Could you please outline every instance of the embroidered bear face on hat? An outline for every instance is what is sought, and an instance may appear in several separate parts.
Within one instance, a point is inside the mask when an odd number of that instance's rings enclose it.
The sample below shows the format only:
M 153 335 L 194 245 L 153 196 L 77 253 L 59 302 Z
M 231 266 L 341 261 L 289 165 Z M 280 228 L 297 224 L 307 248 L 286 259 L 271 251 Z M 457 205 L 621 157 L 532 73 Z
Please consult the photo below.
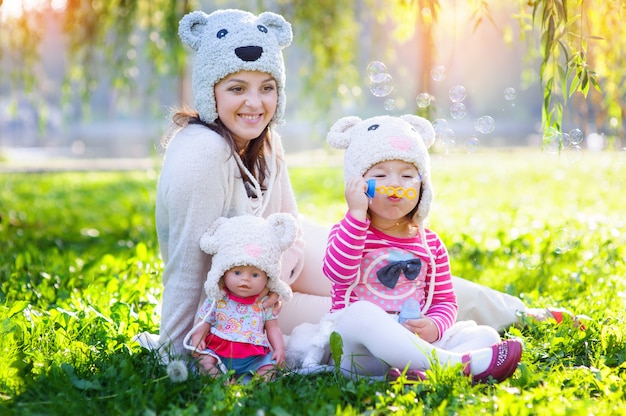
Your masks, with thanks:
M 182 41 L 195 51 L 192 76 L 192 86 L 195 105 L 201 120 L 207 123 L 212 123 L 218 118 L 214 90 L 215 84 L 228 75 L 242 71 L 260 71 L 273 75 L 278 87 L 278 104 L 273 120 L 281 123 L 284 112 L 286 99 L 284 90 L 285 86 L 285 72 L 282 49 L 290 45 L 293 38 L 291 26 L 281 15 L 270 12 L 264 12 L 257 16 L 249 12 L 233 9 L 226 9 L 207 14 L 201 11 L 195 11 L 184 16 L 179 23 L 179 35 Z
M 221 285 L 220 281 L 225 272 L 236 266 L 253 266 L 265 272 L 268 278 L 267 287 L 284 301 L 290 301 L 292 296 L 291 288 L 280 279 L 282 253 L 294 244 L 297 234 L 297 226 L 295 218 L 291 215 L 286 213 L 274 213 L 265 218 L 252 215 L 244 215 L 232 217 L 221 217 L 216 220 L 203 235 L 200 240 L 200 249 L 206 253 L 213 255 L 211 268 L 207 275 L 205 290 L 209 298 L 220 299 L 226 295 Z
M 333 124 L 327 136 L 327 142 L 333 147 L 339 149 L 345 149 L 344 158 L 344 175 L 345 179 L 355 176 L 362 176 L 375 164 L 389 160 L 401 160 L 415 165 L 421 177 L 422 194 L 414 219 L 422 228 L 429 211 L 433 197 L 433 191 L 431 183 L 429 148 L 435 141 L 435 132 L 430 122 L 424 118 L 409 114 L 397 117 L 389 116 L 378 116 L 363 120 L 355 116 L 344 117 Z

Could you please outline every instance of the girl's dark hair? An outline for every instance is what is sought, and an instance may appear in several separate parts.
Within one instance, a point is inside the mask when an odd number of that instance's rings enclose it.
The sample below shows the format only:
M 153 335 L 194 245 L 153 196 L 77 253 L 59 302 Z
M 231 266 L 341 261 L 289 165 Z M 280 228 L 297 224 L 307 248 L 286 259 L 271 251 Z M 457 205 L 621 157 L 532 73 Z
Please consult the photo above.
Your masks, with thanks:
M 260 136 L 250 141 L 244 149 L 237 149 L 235 141 L 230 131 L 219 118 L 213 123 L 206 123 L 200 119 L 197 111 L 187 109 L 183 109 L 176 112 L 172 118 L 173 124 L 162 140 L 162 146 L 166 147 L 168 142 L 178 130 L 192 124 L 196 124 L 201 125 L 214 131 L 225 139 L 229 146 L 232 154 L 237 153 L 241 159 L 245 167 L 256 179 L 263 189 L 267 171 L 267 165 L 264 156 L 266 147 L 269 150 L 271 145 L 270 140 L 269 124 L 263 131 Z M 244 182 L 251 182 L 244 172 L 240 167 L 240 173 Z

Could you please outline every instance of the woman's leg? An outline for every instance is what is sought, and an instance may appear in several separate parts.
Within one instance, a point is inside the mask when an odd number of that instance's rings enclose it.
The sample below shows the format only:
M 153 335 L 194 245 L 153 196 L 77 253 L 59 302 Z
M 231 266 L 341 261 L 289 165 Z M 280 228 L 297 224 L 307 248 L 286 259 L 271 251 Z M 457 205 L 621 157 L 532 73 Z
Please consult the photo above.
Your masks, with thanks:
M 517 297 L 503 293 L 482 285 L 457 277 L 453 277 L 453 283 L 459 307 L 457 321 L 473 320 L 480 325 L 487 325 L 501 332 L 518 323 L 520 313 L 527 313 L 528 309 L 526 305 Z

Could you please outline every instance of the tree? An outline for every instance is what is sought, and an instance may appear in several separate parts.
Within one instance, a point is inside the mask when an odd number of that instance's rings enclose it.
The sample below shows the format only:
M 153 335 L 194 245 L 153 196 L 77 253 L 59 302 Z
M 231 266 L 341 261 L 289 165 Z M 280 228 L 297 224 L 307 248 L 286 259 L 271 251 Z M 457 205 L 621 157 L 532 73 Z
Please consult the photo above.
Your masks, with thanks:
M 147 61 L 156 81 L 161 74 L 177 74 L 182 79 L 186 55 L 177 36 L 178 21 L 187 12 L 200 6 L 192 0 L 78 0 L 56 1 L 43 1 L 44 7 L 10 18 L 3 13 L 0 30 L 0 77 L 11 84 L 34 92 L 42 87 L 37 82 L 37 48 L 41 41 L 43 20 L 53 14 L 61 17 L 69 42 L 69 63 L 64 96 L 78 92 L 83 97 L 88 97 L 104 68 L 113 73 L 113 88 L 129 91 L 137 74 L 137 60 Z M 528 71 L 538 72 L 543 90 L 542 123 L 546 132 L 549 126 L 560 132 L 564 116 L 578 118 L 585 128 L 606 129 L 616 138 L 624 135 L 626 83 L 626 31 L 622 24 L 626 6 L 626 0 L 518 0 L 517 19 L 521 28 L 519 41 L 528 42 Z M 314 2 L 303 0 L 256 1 L 257 11 L 268 9 L 280 12 L 297 27 L 296 41 L 310 52 L 310 59 L 304 59 L 299 73 L 321 109 L 338 97 L 337 90 L 349 80 L 357 80 L 361 36 L 365 22 L 376 25 L 394 25 L 396 37 L 409 37 L 420 31 L 421 82 L 425 87 L 430 82 L 427 76 L 433 61 L 434 32 L 441 8 L 456 8 L 456 1 L 422 0 L 321 0 Z M 491 16 L 489 0 L 472 0 L 474 25 L 497 24 Z M 0 1 L 0 11 L 15 0 Z M 248 1 L 240 7 L 249 8 Z

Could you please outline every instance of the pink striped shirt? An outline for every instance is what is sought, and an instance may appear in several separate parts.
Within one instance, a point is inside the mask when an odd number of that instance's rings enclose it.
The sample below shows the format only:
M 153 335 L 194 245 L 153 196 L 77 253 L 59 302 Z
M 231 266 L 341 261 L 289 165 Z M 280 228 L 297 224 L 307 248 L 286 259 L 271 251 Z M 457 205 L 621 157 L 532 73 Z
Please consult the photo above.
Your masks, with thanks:
M 432 302 L 428 310 L 421 313 L 432 319 L 438 327 L 440 336 L 456 321 L 458 308 L 451 278 L 450 263 L 446 247 L 435 232 L 425 229 L 426 240 L 434 260 L 435 270 L 432 270 L 430 257 L 419 236 L 408 238 L 398 238 L 387 235 L 369 226 L 369 220 L 361 222 L 347 213 L 343 220 L 334 226 L 330 232 L 323 267 L 323 272 L 331 282 L 332 312 L 342 309 L 349 304 L 358 300 L 366 300 L 376 304 L 388 312 L 399 312 L 402 304 L 406 299 L 412 297 L 419 301 L 423 309 L 428 294 L 432 289 Z M 394 286 L 390 287 L 378 277 L 379 271 L 391 263 L 405 262 L 411 260 L 418 263 L 419 273 L 410 280 L 411 273 L 401 272 Z M 431 273 L 435 273 L 434 287 L 431 287 Z

